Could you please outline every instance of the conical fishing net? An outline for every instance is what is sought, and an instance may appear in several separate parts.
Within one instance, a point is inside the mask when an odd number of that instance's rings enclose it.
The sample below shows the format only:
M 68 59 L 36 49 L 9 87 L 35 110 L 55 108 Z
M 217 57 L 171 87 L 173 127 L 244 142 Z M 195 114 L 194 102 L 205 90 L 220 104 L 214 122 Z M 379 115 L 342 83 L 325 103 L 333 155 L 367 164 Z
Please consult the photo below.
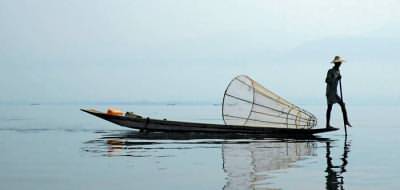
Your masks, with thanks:
M 315 116 L 309 112 L 291 103 L 267 89 L 249 77 L 244 75 L 240 75 L 233 79 L 229 84 L 225 92 L 222 107 L 222 111 L 223 119 L 226 125 L 237 125 L 242 126 L 263 127 L 290 128 L 306 129 L 312 128 L 317 125 L 317 120 Z

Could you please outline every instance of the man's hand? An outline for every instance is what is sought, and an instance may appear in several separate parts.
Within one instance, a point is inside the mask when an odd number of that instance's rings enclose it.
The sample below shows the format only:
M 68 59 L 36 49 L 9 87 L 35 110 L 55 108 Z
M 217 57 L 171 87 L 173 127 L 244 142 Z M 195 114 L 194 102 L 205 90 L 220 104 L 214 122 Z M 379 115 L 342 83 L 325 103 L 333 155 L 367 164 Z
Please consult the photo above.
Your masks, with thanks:
M 341 78 L 341 75 L 338 75 L 337 79 L 340 80 L 341 80 L 342 76 Z

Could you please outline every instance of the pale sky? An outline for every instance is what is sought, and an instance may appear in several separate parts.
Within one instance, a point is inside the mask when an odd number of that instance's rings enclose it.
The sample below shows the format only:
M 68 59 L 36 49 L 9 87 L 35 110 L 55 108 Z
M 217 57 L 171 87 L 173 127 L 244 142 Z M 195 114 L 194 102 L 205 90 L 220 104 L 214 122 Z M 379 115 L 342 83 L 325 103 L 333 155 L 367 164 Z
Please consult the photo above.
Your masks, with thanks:
M 186 0 L 177 1 L 167 0 L 86 1 L 30 0 L 0 0 L 0 89 L 0 102 L 72 102 L 95 101 L 203 101 L 220 102 L 226 86 L 233 77 L 239 74 L 247 74 L 271 90 L 288 99 L 300 103 L 324 103 L 324 77 L 330 66 L 329 61 L 337 54 L 348 60 L 342 69 L 344 87 L 346 98 L 355 102 L 378 102 L 382 99 L 388 102 L 400 103 L 398 52 L 400 48 L 400 1 L 348 0 L 323 1 L 319 0 L 288 1 L 282 0 L 248 0 L 244 1 Z

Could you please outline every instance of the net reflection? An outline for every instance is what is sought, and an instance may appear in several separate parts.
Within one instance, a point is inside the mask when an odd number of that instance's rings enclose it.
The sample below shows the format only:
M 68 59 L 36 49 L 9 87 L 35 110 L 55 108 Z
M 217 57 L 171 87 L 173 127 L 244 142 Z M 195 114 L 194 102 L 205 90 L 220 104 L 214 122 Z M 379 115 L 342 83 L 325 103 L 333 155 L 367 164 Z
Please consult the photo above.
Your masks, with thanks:
M 257 142 L 246 144 L 224 144 L 222 149 L 223 155 L 223 167 L 228 176 L 227 184 L 224 186 L 224 190 L 263 189 L 267 189 L 268 184 L 267 180 L 269 171 L 285 169 L 292 167 L 295 162 L 303 159 L 307 159 L 307 157 L 315 155 L 316 142 L 312 141 L 284 141 L 280 142 Z

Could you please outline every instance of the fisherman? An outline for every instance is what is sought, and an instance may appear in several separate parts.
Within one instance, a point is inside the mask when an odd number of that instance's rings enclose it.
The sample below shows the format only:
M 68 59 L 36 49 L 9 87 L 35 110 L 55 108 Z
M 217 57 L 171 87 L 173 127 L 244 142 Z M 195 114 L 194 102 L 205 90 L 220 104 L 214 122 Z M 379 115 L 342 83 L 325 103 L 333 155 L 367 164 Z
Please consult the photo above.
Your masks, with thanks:
M 348 118 L 346 108 L 342 98 L 338 96 L 337 92 L 337 88 L 338 84 L 341 79 L 340 71 L 339 69 L 341 65 L 344 61 L 340 56 L 335 56 L 332 62 L 330 63 L 334 64 L 333 68 L 332 68 L 328 71 L 327 76 L 325 82 L 327 83 L 326 90 L 327 103 L 326 122 L 326 128 L 330 128 L 330 120 L 331 112 L 333 105 L 333 104 L 338 103 L 341 107 L 342 112 L 345 125 L 352 127 L 348 120 Z

